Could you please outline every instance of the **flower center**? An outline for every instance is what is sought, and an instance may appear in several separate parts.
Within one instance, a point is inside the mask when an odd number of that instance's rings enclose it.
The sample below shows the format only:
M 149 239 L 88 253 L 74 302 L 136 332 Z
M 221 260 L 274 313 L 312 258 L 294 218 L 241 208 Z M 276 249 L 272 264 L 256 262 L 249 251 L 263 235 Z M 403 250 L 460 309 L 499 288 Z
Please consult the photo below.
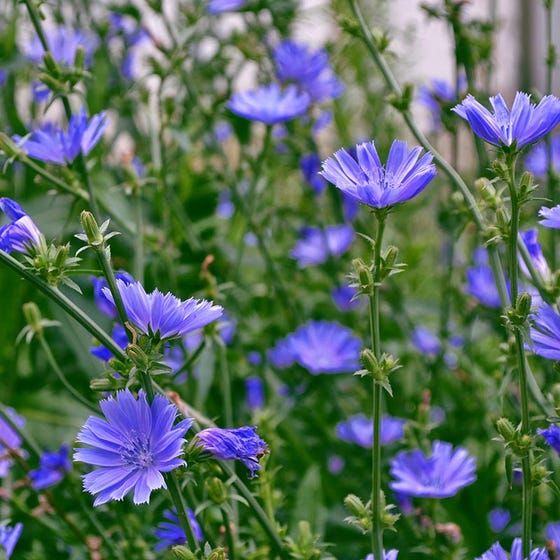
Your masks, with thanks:
M 145 468 L 150 466 L 153 464 L 154 460 L 153 454 L 150 448 L 149 439 L 146 435 L 135 433 L 130 433 L 127 443 L 121 447 L 120 452 L 121 458 L 124 464 L 138 468 Z

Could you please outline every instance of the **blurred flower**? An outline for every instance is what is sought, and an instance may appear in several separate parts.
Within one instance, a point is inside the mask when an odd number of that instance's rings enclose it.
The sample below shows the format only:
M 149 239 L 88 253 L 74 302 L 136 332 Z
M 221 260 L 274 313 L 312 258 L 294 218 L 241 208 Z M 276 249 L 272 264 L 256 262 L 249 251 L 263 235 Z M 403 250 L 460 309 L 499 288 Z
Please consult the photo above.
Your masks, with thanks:
M 217 328 L 219 334 L 222 340 L 225 345 L 230 345 L 233 341 L 237 327 L 237 321 L 228 314 L 227 312 L 223 311 L 219 322 Z
M 547 429 L 541 429 L 537 430 L 537 433 L 542 436 L 546 443 L 560 455 L 560 427 L 555 424 L 551 424 Z
M 497 541 L 492 547 L 481 556 L 475 560 L 507 560 L 508 556 L 504 548 Z M 510 560 L 523 560 L 522 556 L 522 542 L 520 538 L 515 538 L 512 545 Z M 530 556 L 530 560 L 549 560 L 548 552 L 543 547 L 538 549 L 532 549 Z
M 330 455 L 328 459 L 327 469 L 331 474 L 336 475 L 340 474 L 344 468 L 345 464 L 344 458 L 338 455 Z
M 532 343 L 530 347 L 536 354 L 550 360 L 560 360 L 560 315 L 549 305 L 543 304 L 532 317 L 533 325 L 530 329 L 530 337 Z
M 354 231 L 352 227 L 344 224 L 345 225 L 332 225 L 324 228 L 304 227 L 300 232 L 300 238 L 294 246 L 291 253 L 291 257 L 297 260 L 300 268 L 312 265 L 317 265 L 325 263 L 332 256 L 339 256 L 346 252 L 351 246 L 354 236 Z
M 149 502 L 151 491 L 166 486 L 162 473 L 168 472 L 186 464 L 180 457 L 183 452 L 184 436 L 192 424 L 191 418 L 174 425 L 178 410 L 161 395 L 156 395 L 151 405 L 147 402 L 145 393 L 141 391 L 136 399 L 128 389 L 116 392 L 116 397 L 112 396 L 100 402 L 101 409 L 106 419 L 90 416 L 77 436 L 77 441 L 92 447 L 75 449 L 74 460 L 100 467 L 84 476 L 84 489 L 96 496 L 94 507 L 112 500 L 122 500 L 125 495 L 134 489 L 133 502 L 137 504 Z
M 352 157 L 348 151 L 341 149 L 323 163 L 322 175 L 339 189 L 362 203 L 375 208 L 386 208 L 406 201 L 418 195 L 436 175 L 436 169 L 432 162 L 433 156 L 428 152 L 421 157 L 422 147 L 408 148 L 407 142 L 396 140 L 392 143 L 385 168 L 381 163 L 373 141 L 356 145 L 356 158 Z
M 488 265 L 488 255 L 486 249 L 480 248 L 475 251 L 474 258 L 475 265 L 466 270 L 467 282 L 466 291 L 483 305 L 492 308 L 501 308 L 501 302 L 499 293 L 494 280 L 492 270 Z
M 213 15 L 231 11 L 235 11 L 245 6 L 247 0 L 209 0 L 208 5 L 208 12 Z
M 509 523 L 511 519 L 511 515 L 509 511 L 503 508 L 495 508 L 488 513 L 488 520 L 491 530 L 495 533 L 499 533 L 503 531 Z
M 545 178 L 548 172 L 549 146 L 544 142 L 538 144 L 530 151 L 525 160 L 525 164 L 528 171 L 540 178 Z M 560 136 L 556 135 L 551 139 L 550 149 L 552 165 L 552 170 L 558 174 L 560 171 Z
M 0 199 L 0 211 L 6 215 L 10 222 L 0 227 L 0 250 L 10 253 L 13 252 L 28 253 L 29 249 L 37 248 L 45 244 L 44 238 L 38 228 L 33 221 L 24 211 L 18 203 L 9 198 L 4 197 Z
M 316 119 L 312 127 L 312 130 L 314 134 L 318 133 L 331 123 L 333 118 L 332 112 L 327 110 L 323 110 Z
M 395 480 L 391 481 L 390 486 L 394 491 L 414 497 L 443 498 L 454 496 L 462 488 L 473 483 L 476 479 L 476 468 L 475 459 L 462 447 L 453 448 L 452 444 L 435 440 L 432 444 L 431 456 L 426 456 L 422 450 L 402 451 L 391 461 L 391 474 Z
M 107 125 L 106 113 L 98 113 L 89 119 L 83 107 L 78 114 L 71 117 L 66 131 L 52 123 L 47 123 L 32 132 L 27 136 L 21 137 L 16 134 L 13 138 L 29 157 L 48 163 L 63 165 L 72 162 L 80 153 L 87 156 L 99 142 Z
M 282 90 L 278 84 L 274 83 L 256 89 L 234 94 L 227 104 L 228 108 L 238 116 L 251 120 L 262 122 L 268 125 L 272 125 L 290 120 L 303 114 L 309 106 L 309 95 L 299 92 L 295 86 L 289 86 Z
M 394 549 L 392 549 L 387 552 L 388 551 L 383 551 L 383 560 L 397 560 L 398 554 L 398 550 Z M 374 555 L 369 553 L 365 560 L 375 560 Z
M 532 228 L 525 231 L 520 234 L 525 244 L 534 267 L 540 275 L 542 279 L 546 281 L 551 279 L 552 273 L 544 256 L 541 245 L 538 241 L 538 232 L 536 228 Z M 523 273 L 530 279 L 531 276 L 520 254 L 519 259 L 519 265 Z
M 322 49 L 314 51 L 308 46 L 288 39 L 281 42 L 274 50 L 273 55 L 277 76 L 280 81 L 296 83 L 302 90 L 308 94 L 313 101 L 319 102 L 328 99 L 333 99 L 341 95 L 344 88 L 342 84 L 337 78 L 330 66 L 327 53 Z
M 201 431 L 196 435 L 202 448 L 218 459 L 223 460 L 239 460 L 246 466 L 249 471 L 249 476 L 254 477 L 256 472 L 260 469 L 259 459 L 268 452 L 267 444 L 257 435 L 255 426 L 246 426 L 235 429 L 208 428 Z
M 92 276 L 91 280 L 93 288 L 93 294 L 95 303 L 99 310 L 110 318 L 115 319 L 118 317 L 117 309 L 112 300 L 111 300 L 104 294 L 103 290 L 108 287 L 105 277 L 96 277 Z M 117 271 L 114 278 L 119 279 L 127 285 L 133 283 L 135 280 L 127 271 Z
M 254 351 L 248 352 L 247 359 L 247 360 L 249 364 L 253 366 L 257 366 L 261 364 L 262 362 L 262 356 L 260 352 Z
M 542 218 L 539 222 L 542 226 L 554 229 L 560 229 L 560 204 L 552 208 L 541 207 L 539 211 L 539 216 Z
M 560 121 L 560 99 L 550 95 L 544 96 L 537 105 L 530 103 L 531 96 L 522 92 L 517 92 L 511 110 L 507 106 L 501 94 L 489 98 L 494 112 L 492 113 L 477 101 L 472 95 L 468 95 L 463 102 L 451 109 L 468 122 L 474 133 L 489 143 L 498 146 L 513 146 L 518 150 L 539 140 L 555 128 Z
M 348 373 L 360 368 L 359 358 L 361 346 L 361 342 L 349 328 L 343 326 L 336 322 L 322 321 L 309 321 L 278 343 L 273 351 L 273 365 L 280 368 L 289 366 L 296 362 L 314 375 L 323 374 Z
M 359 202 L 353 197 L 342 191 L 341 190 L 344 219 L 347 222 L 352 222 L 357 215 L 359 211 Z
M 460 91 L 464 90 L 466 83 L 465 77 L 461 76 L 459 80 L 459 91 L 456 90 L 454 85 L 442 79 L 433 79 L 429 86 L 422 85 L 418 91 L 418 101 L 422 104 L 429 110 L 432 122 L 432 132 L 440 131 L 442 122 L 441 117 L 444 106 L 456 100 Z
M 306 182 L 313 190 L 317 194 L 321 194 L 326 186 L 326 180 L 319 174 L 321 167 L 321 159 L 315 152 L 301 157 L 300 162 L 300 167 L 303 177 Z
M 154 548 L 156 552 L 162 551 L 173 546 L 185 544 L 187 541 L 186 535 L 180 524 L 176 509 L 164 509 L 163 516 L 167 521 L 160 522 L 153 534 L 158 540 Z M 193 511 L 187 507 L 187 513 L 190 525 L 192 529 L 196 541 L 201 542 L 204 538 L 203 532 L 197 520 Z
M 72 469 L 72 464 L 69 458 L 69 445 L 63 444 L 58 451 L 52 452 L 44 452 L 40 458 L 40 464 L 39 468 L 31 470 L 29 474 L 32 486 L 36 490 L 42 490 L 57 484 L 64 478 L 65 474 Z
M 48 29 L 45 29 L 45 33 L 48 47 L 50 52 L 57 63 L 65 67 L 69 67 L 73 65 L 75 61 L 78 49 L 83 49 L 85 56 L 85 63 L 86 67 L 90 67 L 93 57 L 93 55 L 99 43 L 98 39 L 92 32 L 80 30 L 75 30 L 65 27 L 59 26 Z M 26 43 L 24 50 L 25 56 L 31 61 L 37 64 L 41 63 L 45 52 L 39 37 L 34 36 L 32 40 Z
M 436 357 L 440 352 L 442 347 L 439 339 L 433 332 L 426 328 L 419 326 L 414 329 L 411 335 L 411 341 L 418 351 L 429 357 Z
M 555 522 L 549 523 L 545 526 L 545 537 L 554 543 L 556 551 L 560 551 L 560 522 Z
M 220 192 L 216 209 L 216 212 L 219 217 L 224 219 L 228 219 L 232 217 L 235 211 L 235 207 L 231 199 L 230 193 L 225 190 Z
M 112 331 L 112 338 L 120 348 L 124 350 L 128 345 L 129 341 L 127 333 L 124 327 L 120 324 L 115 324 Z M 110 361 L 113 357 L 113 353 L 105 346 L 101 345 L 98 345 L 90 347 L 90 353 L 101 361 Z
M 258 377 L 254 376 L 249 376 L 245 381 L 246 399 L 249 409 L 254 410 L 260 409 L 264 407 L 265 399 L 264 392 L 264 388 L 262 380 Z
M 336 429 L 337 436 L 344 441 L 357 444 L 362 447 L 367 448 L 371 448 L 373 444 L 373 422 L 371 418 L 368 418 L 364 415 L 360 414 L 351 417 L 347 420 L 337 424 Z M 383 416 L 381 420 L 381 431 L 380 444 L 386 445 L 403 439 L 406 420 L 399 418 L 388 416 Z
M 356 296 L 358 295 L 356 288 L 348 285 L 342 285 L 331 290 L 331 296 L 337 308 L 343 312 L 351 311 L 360 307 L 363 305 L 363 300 Z
M 3 418 L 0 418 L 0 478 L 6 477 L 13 462 L 13 460 L 10 456 L 10 450 L 17 452 L 19 452 L 22 442 L 22 440 L 18 432 L 13 429 Z M 22 428 L 25 424 L 25 419 L 17 414 L 12 408 L 5 408 L 6 414 L 16 426 Z
M 23 523 L 18 523 L 11 527 L 4 523 L 0 524 L 0 550 L 7 560 L 11 558 L 14 549 L 21 535 L 23 528 Z
M 37 81 L 33 81 L 31 85 L 32 91 L 32 95 L 35 102 L 41 103 L 47 100 L 51 92 L 51 91 L 43 82 Z
M 8 75 L 8 72 L 4 69 L 0 68 L 0 87 L 2 87 L 6 83 Z
M 214 136 L 218 142 L 224 142 L 230 138 L 233 133 L 233 129 L 230 123 L 226 121 L 218 121 L 214 128 Z
M 191 298 L 184 302 L 170 293 L 164 294 L 156 289 L 148 295 L 139 281 L 127 284 L 122 280 L 117 279 L 117 286 L 121 295 L 126 313 L 130 322 L 134 324 L 143 334 L 150 336 L 156 336 L 162 339 L 177 337 L 199 329 L 220 318 L 223 313 L 223 308 L 208 301 Z M 102 290 L 108 299 L 114 303 L 113 297 L 108 287 Z

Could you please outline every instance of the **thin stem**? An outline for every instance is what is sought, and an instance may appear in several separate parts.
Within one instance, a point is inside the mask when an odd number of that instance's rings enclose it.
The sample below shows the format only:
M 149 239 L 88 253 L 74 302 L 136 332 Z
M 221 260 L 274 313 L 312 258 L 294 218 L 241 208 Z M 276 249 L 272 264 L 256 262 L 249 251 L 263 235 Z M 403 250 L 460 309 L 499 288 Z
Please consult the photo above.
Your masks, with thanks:
M 222 520 L 224 525 L 228 552 L 227 556 L 228 560 L 235 560 L 235 549 L 234 538 L 230 520 L 227 511 L 224 509 L 222 509 Z
M 73 163 L 77 170 L 88 193 L 89 205 L 92 213 L 97 221 L 101 221 L 101 216 L 97 202 L 89 176 L 86 161 L 81 151 L 80 152 Z M 71 110 L 68 104 L 67 116 L 69 120 L 71 116 Z M 66 101 L 65 108 L 67 104 L 67 98 L 63 98 L 63 102 Z
M 225 424 L 229 427 L 233 427 L 234 424 L 231 385 L 231 377 L 227 359 L 227 350 L 225 345 L 218 335 L 215 338 L 215 343 L 218 348 L 218 357 L 221 376 L 222 390 Z
M 25 429 L 19 426 L 15 423 L 10 415 L 4 405 L 0 404 L 0 417 L 13 431 L 17 433 L 26 444 L 29 449 L 38 457 L 42 456 L 42 452 L 40 447 L 31 435 L 27 433 Z
M 136 186 L 134 196 L 135 214 L 136 228 L 134 264 L 135 277 L 140 283 L 144 284 L 144 237 L 143 214 L 143 208 L 140 187 Z

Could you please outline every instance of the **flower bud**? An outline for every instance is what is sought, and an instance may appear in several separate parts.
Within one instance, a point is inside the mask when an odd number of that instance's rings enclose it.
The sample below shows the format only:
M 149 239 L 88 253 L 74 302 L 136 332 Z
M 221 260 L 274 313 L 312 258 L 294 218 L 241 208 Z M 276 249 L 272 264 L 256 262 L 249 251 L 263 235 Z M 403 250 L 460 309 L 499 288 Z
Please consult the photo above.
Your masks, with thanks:
M 352 494 L 348 494 L 344 500 L 344 504 L 347 510 L 351 513 L 357 517 L 360 517 L 367 514 L 367 509 L 360 498 Z
M 224 503 L 228 500 L 228 492 L 227 488 L 224 483 L 220 479 L 216 477 L 211 478 L 206 480 L 205 485 L 209 497 L 216 505 L 220 505 Z
M 213 550 L 211 554 L 208 556 L 208 560 L 227 560 L 227 556 L 226 551 L 224 548 L 218 548 L 214 550 Z
M 368 294 L 372 292 L 374 284 L 372 274 L 370 268 L 366 265 L 362 259 L 354 259 L 352 263 L 354 271 L 359 283 L 359 289 L 361 293 Z
M 93 247 L 101 247 L 104 242 L 104 238 L 102 233 L 92 213 L 88 211 L 82 211 L 80 219 L 81 221 L 82 227 L 87 237 L 89 245 Z
M 514 441 L 516 437 L 516 432 L 515 428 L 511 422 L 506 418 L 499 418 L 496 423 L 496 428 L 498 432 L 503 439 L 507 443 Z
M 523 292 L 517 297 L 516 307 L 518 314 L 526 319 L 530 313 L 531 309 L 532 301 L 531 295 L 527 292 Z
M 39 309 L 37 305 L 33 302 L 28 302 L 23 305 L 23 311 L 26 321 L 33 332 L 38 335 L 42 334 L 43 329 L 42 324 L 42 317 Z
M 43 57 L 43 61 L 46 68 L 48 72 L 54 76 L 58 76 L 59 74 L 59 69 L 57 64 L 55 60 L 50 52 L 46 52 Z
M 173 557 L 178 560 L 197 560 L 195 554 L 190 551 L 186 546 L 181 545 L 179 546 L 174 546 L 171 550 Z
M 150 364 L 150 360 L 148 355 L 144 351 L 141 347 L 136 344 L 129 344 L 125 350 L 127 355 L 140 370 L 144 371 L 148 371 Z
M 379 367 L 378 361 L 373 351 L 368 348 L 366 348 L 361 351 L 360 356 L 360 360 L 364 368 L 369 372 L 373 374 L 378 371 Z
M 386 251 L 384 259 L 385 263 L 384 263 L 387 270 L 390 270 L 394 265 L 398 256 L 399 252 L 398 248 L 394 246 L 389 246 Z
M 113 383 L 110 379 L 104 378 L 100 378 L 98 379 L 94 379 L 90 381 L 90 390 L 101 392 L 110 391 L 113 389 Z

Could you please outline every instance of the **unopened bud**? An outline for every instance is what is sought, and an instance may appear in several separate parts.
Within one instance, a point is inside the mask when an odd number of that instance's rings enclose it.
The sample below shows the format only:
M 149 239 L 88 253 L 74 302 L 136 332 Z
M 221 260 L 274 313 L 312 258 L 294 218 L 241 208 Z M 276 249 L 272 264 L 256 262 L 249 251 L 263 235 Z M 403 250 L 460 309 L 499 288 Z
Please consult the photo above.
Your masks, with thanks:
M 90 380 L 90 389 L 94 391 L 102 392 L 109 391 L 113 389 L 113 382 L 106 378 L 101 378 L 97 379 Z
M 45 67 L 52 75 L 57 76 L 59 75 L 59 69 L 57 64 L 55 60 L 50 52 L 46 52 L 43 57 L 43 60 Z
M 216 477 L 211 478 L 206 480 L 205 485 L 209 497 L 216 505 L 220 505 L 224 503 L 228 500 L 228 493 L 227 488 L 223 482 L 223 481 Z
M 82 211 L 80 219 L 81 221 L 82 227 L 87 237 L 89 245 L 93 247 L 101 247 L 104 242 L 104 237 L 92 213 L 88 211 Z
M 54 266 L 60 269 L 64 268 L 69 252 L 69 245 L 62 245 L 57 247 L 54 262 Z
M 389 246 L 386 251 L 384 259 L 386 268 L 389 269 L 393 267 L 397 259 L 399 252 L 398 248 L 394 246 Z
M 527 292 L 523 292 L 517 297 L 516 307 L 518 314 L 526 319 L 530 313 L 531 309 L 532 301 L 531 295 Z
M 499 418 L 496 423 L 496 428 L 498 432 L 505 442 L 512 442 L 516 437 L 516 432 L 515 428 L 511 422 L 506 418 Z
M 354 494 L 350 494 L 345 497 L 344 502 L 346 509 L 351 513 L 357 517 L 362 516 L 367 513 L 367 509 L 360 498 Z
M 37 305 L 33 302 L 28 302 L 23 305 L 23 312 L 27 323 L 31 329 L 35 334 L 41 334 L 43 330 L 42 323 L 42 317 L 39 309 Z
M 506 211 L 503 207 L 499 207 L 496 212 L 496 223 L 498 227 L 501 231 L 507 231 L 509 224 L 509 217 Z
M 139 345 L 135 344 L 129 344 L 125 350 L 127 355 L 140 370 L 147 371 L 149 367 L 149 357 Z
M 227 560 L 227 556 L 226 551 L 224 548 L 217 548 L 208 556 L 208 560 Z
M 360 356 L 360 360 L 364 369 L 373 374 L 379 369 L 379 364 L 377 359 L 373 351 L 370 348 L 366 348 L 361 351 Z
M 195 554 L 191 552 L 187 546 L 181 545 L 179 546 L 174 546 L 171 550 L 174 558 L 178 560 L 197 560 Z
M 355 274 L 358 280 L 361 293 L 369 294 L 373 289 L 373 277 L 370 268 L 366 265 L 362 259 L 354 259 L 352 262 Z

